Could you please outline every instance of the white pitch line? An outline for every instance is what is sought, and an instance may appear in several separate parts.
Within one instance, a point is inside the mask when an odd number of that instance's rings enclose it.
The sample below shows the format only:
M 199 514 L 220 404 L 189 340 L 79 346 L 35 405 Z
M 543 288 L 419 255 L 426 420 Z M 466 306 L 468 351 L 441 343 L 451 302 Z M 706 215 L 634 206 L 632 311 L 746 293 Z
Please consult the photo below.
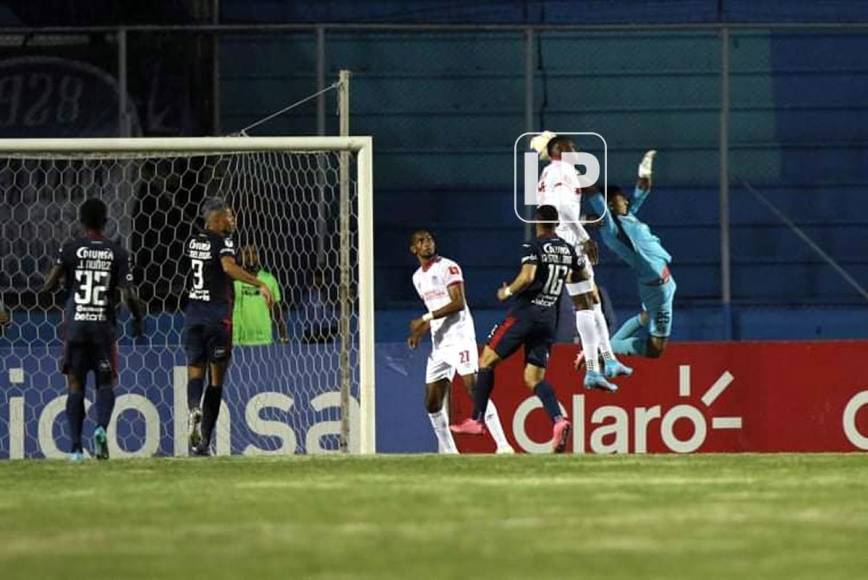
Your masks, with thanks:
M 711 406 L 713 403 L 733 381 L 734 377 L 729 371 L 725 371 L 706 392 L 702 397 L 702 402 L 707 406 Z
M 712 420 L 712 429 L 741 429 L 742 425 L 742 417 L 714 417 Z

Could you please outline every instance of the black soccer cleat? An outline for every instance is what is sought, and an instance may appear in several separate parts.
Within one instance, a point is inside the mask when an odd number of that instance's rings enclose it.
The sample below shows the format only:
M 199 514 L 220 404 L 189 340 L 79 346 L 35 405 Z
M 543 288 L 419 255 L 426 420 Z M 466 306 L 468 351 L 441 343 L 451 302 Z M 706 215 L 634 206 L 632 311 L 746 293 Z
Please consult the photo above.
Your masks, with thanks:
M 201 444 L 202 443 L 192 448 L 191 452 L 192 456 L 207 457 L 211 456 L 210 446 L 206 444 Z

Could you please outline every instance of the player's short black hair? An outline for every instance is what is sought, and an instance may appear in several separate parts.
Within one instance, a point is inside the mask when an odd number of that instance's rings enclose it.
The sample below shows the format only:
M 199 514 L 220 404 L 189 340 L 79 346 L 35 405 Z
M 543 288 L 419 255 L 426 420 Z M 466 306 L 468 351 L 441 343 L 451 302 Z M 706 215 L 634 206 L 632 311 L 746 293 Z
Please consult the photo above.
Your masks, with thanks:
M 207 220 L 208 216 L 213 212 L 227 210 L 228 206 L 224 198 L 217 196 L 205 198 L 200 207 L 200 214 L 202 218 Z
M 610 198 L 616 195 L 620 195 L 626 197 L 627 197 L 625 193 L 620 186 L 612 184 L 607 187 L 606 192 L 607 198 Z
M 81 224 L 88 229 L 96 231 L 102 231 L 107 223 L 108 215 L 108 210 L 106 205 L 102 200 L 95 198 L 89 198 L 82 203 L 79 209 L 79 216 Z
M 565 135 L 557 135 L 549 140 L 546 146 L 546 151 L 551 159 L 553 155 L 553 150 L 556 145 L 560 146 L 561 144 L 565 144 L 571 141 L 569 137 Z
M 543 205 L 536 208 L 534 215 L 534 219 L 546 226 L 550 229 L 554 229 L 559 223 L 559 216 L 558 211 L 554 205 Z
M 415 239 L 417 235 L 425 233 L 429 234 L 433 239 L 434 235 L 432 231 L 426 228 L 417 228 L 412 231 L 409 237 L 409 245 L 411 246 L 415 243 Z

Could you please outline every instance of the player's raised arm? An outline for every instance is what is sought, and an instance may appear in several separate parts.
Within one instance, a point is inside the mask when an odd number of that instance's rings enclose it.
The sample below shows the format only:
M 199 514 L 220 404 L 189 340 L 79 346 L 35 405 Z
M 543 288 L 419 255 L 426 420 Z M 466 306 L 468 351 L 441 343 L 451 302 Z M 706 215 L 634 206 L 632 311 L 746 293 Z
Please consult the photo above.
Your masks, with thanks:
M 265 300 L 269 310 L 275 302 L 272 294 L 266 283 L 248 272 L 236 263 L 234 256 L 222 256 L 220 262 L 224 272 L 233 279 L 258 287 L 261 294 Z
M 521 292 L 533 283 L 536 274 L 538 259 L 534 247 L 530 244 L 526 243 L 522 245 L 522 267 L 513 281 L 509 284 L 504 284 L 497 292 L 497 296 L 499 300 L 504 301 L 513 295 Z
M 51 269 L 45 277 L 43 286 L 40 291 L 42 293 L 48 293 L 54 291 L 58 285 L 64 273 L 63 256 L 63 246 L 58 251 L 56 259 Z
M 54 265 L 45 278 L 45 280 L 40 292 L 47 293 L 54 291 L 58 285 L 63 275 L 63 270 L 62 266 Z
M 636 215 L 650 193 L 652 184 L 653 162 L 656 155 L 656 150 L 649 150 L 644 156 L 638 168 L 638 178 L 630 205 L 630 213 Z
M 277 329 L 279 343 L 286 343 L 289 341 L 286 321 L 285 322 L 283 310 L 280 303 L 274 300 L 270 309 L 271 315 Z

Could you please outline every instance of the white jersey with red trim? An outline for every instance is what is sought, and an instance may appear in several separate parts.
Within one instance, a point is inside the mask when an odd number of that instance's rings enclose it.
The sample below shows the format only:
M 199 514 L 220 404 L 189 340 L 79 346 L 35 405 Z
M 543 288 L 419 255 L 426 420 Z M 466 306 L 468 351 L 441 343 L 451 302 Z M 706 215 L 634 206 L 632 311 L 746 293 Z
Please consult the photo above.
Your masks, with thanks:
M 575 247 L 587 241 L 589 237 L 584 227 L 579 221 L 581 217 L 581 190 L 578 175 L 574 166 L 561 160 L 553 160 L 542 172 L 538 185 L 538 197 L 539 205 L 552 205 L 557 208 L 561 222 L 556 230 L 556 234 Z
M 424 267 L 420 267 L 413 275 L 413 283 L 416 290 L 428 310 L 432 312 L 447 305 L 451 302 L 448 289 L 452 285 L 464 282 L 462 270 L 457 263 L 447 258 L 437 256 Z M 462 311 L 443 318 L 432 320 L 430 324 L 433 347 L 437 349 L 444 346 L 456 346 L 465 344 L 469 342 L 475 344 L 476 337 L 474 323 L 468 305 Z

